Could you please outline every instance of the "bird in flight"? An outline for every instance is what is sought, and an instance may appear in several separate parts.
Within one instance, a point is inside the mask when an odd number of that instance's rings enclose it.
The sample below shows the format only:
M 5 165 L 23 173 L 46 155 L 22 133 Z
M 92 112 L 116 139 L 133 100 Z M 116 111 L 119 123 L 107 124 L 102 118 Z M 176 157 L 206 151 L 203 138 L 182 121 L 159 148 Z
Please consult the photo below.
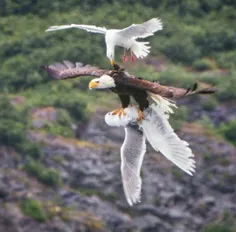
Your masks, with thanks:
M 122 70 L 118 71 L 101 69 L 97 67 L 86 65 L 85 66 L 81 63 L 72 63 L 69 61 L 65 61 L 62 63 L 57 63 L 53 65 L 45 66 L 44 69 L 57 79 L 67 79 L 74 78 L 82 76 L 94 76 L 99 77 L 90 81 L 89 86 L 90 89 L 109 89 L 119 95 L 122 107 L 113 111 L 113 115 L 117 115 L 120 117 L 126 114 L 124 110 L 126 108 L 130 105 L 131 101 L 131 96 L 135 100 L 139 107 L 138 114 L 138 120 L 141 124 L 144 117 L 143 110 L 149 107 L 150 103 L 160 101 L 160 96 L 173 100 L 181 98 L 188 95 L 197 94 L 210 94 L 216 92 L 215 88 L 211 87 L 198 90 L 196 82 L 191 88 L 187 89 L 173 87 L 160 85 L 159 83 L 141 79 L 135 77 Z M 165 106 L 171 105 L 171 102 L 166 100 Z
M 196 83 L 191 88 L 187 89 L 165 86 L 145 80 L 137 78 L 122 70 L 117 71 L 113 70 L 108 70 L 88 65 L 84 65 L 78 62 L 74 64 L 69 61 L 65 61 L 58 63 L 51 65 L 42 67 L 56 79 L 61 80 L 75 78 L 83 76 L 90 76 L 97 77 L 89 83 L 89 88 L 94 89 L 109 89 L 117 94 L 120 98 L 122 105 L 122 109 L 113 111 L 107 114 L 105 118 L 106 123 L 111 126 L 125 126 L 125 139 L 121 149 L 121 170 L 123 186 L 126 198 L 129 204 L 132 205 L 140 201 L 141 187 L 142 181 L 140 175 L 141 166 L 146 149 L 146 141 L 147 139 L 155 150 L 159 151 L 182 170 L 191 175 L 195 168 L 192 151 L 188 146 L 188 143 L 180 139 L 174 132 L 168 121 L 169 114 L 173 112 L 172 108 L 176 106 L 172 99 L 179 99 L 188 95 L 199 94 L 208 94 L 215 93 L 216 89 L 212 87 L 204 88 L 198 90 Z M 130 105 L 130 97 L 132 96 L 138 105 L 134 107 Z
M 151 46 L 147 46 L 150 42 L 140 42 L 135 39 L 141 38 L 145 38 L 153 35 L 157 31 L 162 29 L 162 23 L 160 19 L 156 18 L 153 18 L 141 24 L 133 24 L 123 29 L 107 29 L 104 27 L 99 27 L 92 25 L 83 25 L 75 24 L 56 26 L 52 26 L 47 29 L 46 32 L 71 28 L 76 28 L 85 30 L 89 32 L 96 33 L 100 33 L 105 35 L 106 49 L 106 55 L 110 61 L 113 67 L 115 64 L 115 46 L 124 47 L 123 63 L 128 61 L 128 57 L 125 50 L 130 50 L 131 60 L 133 62 L 138 58 L 144 58 L 149 54 Z
M 142 180 L 140 176 L 140 172 L 144 156 L 146 152 L 146 140 L 148 140 L 153 149 L 161 153 L 169 160 L 185 172 L 191 175 L 195 170 L 195 162 L 193 158 L 194 156 L 187 142 L 180 139 L 177 134 L 175 134 L 168 120 L 170 111 L 167 111 L 162 104 L 155 105 L 151 103 L 150 107 L 144 110 L 145 117 L 142 124 L 139 124 L 137 120 L 138 110 L 135 105 L 125 109 L 127 116 L 120 119 L 117 115 L 113 115 L 112 112 L 107 113 L 105 117 L 105 122 L 110 126 L 117 126 L 115 127 L 123 126 L 125 129 L 125 138 L 120 150 L 121 160 L 121 173 L 124 191 L 127 201 L 131 206 L 136 203 L 140 202 L 141 196 L 141 190 Z M 172 107 L 175 106 L 173 103 Z

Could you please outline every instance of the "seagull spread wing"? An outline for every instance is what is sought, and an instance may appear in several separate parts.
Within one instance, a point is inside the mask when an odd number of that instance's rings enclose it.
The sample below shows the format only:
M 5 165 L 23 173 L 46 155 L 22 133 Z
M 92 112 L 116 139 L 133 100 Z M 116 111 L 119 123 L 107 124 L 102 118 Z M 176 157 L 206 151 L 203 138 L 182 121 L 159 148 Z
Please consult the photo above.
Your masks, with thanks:
M 147 21 L 142 24 L 133 24 L 130 26 L 119 31 L 118 33 L 122 34 L 122 36 L 138 38 L 144 38 L 150 36 L 152 36 L 156 31 L 161 30 L 163 28 L 161 20 L 156 18 L 153 18 Z
M 64 61 L 60 63 L 56 63 L 52 65 L 41 67 L 44 69 L 56 79 L 66 79 L 75 78 L 81 76 L 94 76 L 99 77 L 110 72 L 107 70 L 101 69 L 97 67 L 88 65 L 83 65 L 82 63 L 78 62 L 75 63 L 75 64 L 69 61 Z
M 51 31 L 67 29 L 72 28 L 76 28 L 85 30 L 89 32 L 96 33 L 106 34 L 107 30 L 105 27 L 99 27 L 91 25 L 83 25 L 72 24 L 68 25 L 54 26 L 49 27 L 46 31 L 46 32 Z
M 180 139 L 174 132 L 168 121 L 168 117 L 164 113 L 159 110 L 155 110 L 155 106 L 153 105 L 146 110 L 145 118 L 143 121 L 141 126 L 146 137 L 149 142 L 156 151 L 160 151 L 164 156 L 171 161 L 181 169 L 190 175 L 194 172 L 195 164 L 194 166 L 195 161 L 193 159 L 194 156 L 191 150 L 188 146 L 188 143 Z
M 125 128 L 125 139 L 123 144 L 121 148 L 121 170 L 123 185 L 124 190 L 127 201 L 130 206 L 140 201 L 141 187 L 142 181 L 140 175 L 140 171 L 146 149 L 145 137 L 141 130 L 138 129 L 138 126 L 134 126 L 130 125 Z

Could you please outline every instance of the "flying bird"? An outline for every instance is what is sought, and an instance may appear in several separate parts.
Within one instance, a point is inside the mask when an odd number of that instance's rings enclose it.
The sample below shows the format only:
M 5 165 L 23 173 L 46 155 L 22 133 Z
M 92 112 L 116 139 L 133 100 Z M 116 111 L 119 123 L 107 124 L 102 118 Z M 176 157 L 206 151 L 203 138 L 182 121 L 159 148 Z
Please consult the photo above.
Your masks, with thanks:
M 144 156 L 146 152 L 146 141 L 147 139 L 155 151 L 159 151 L 168 159 L 185 172 L 191 175 L 195 172 L 195 162 L 193 158 L 194 156 L 187 142 L 180 139 L 174 132 L 168 120 L 170 112 L 163 108 L 161 104 L 151 104 L 150 107 L 144 110 L 145 117 L 141 125 L 138 123 L 137 118 L 138 110 L 136 106 L 133 106 L 125 109 L 126 117 L 119 118 L 117 115 L 113 115 L 112 112 L 107 113 L 105 117 L 106 123 L 110 126 L 123 126 L 125 129 L 125 138 L 120 150 L 121 158 L 121 173 L 124 191 L 127 201 L 131 206 L 136 203 L 140 202 L 141 196 L 141 190 L 142 180 L 140 176 L 140 172 Z
M 124 190 L 126 198 L 129 204 L 132 205 L 140 201 L 141 187 L 142 181 L 140 175 L 141 166 L 146 150 L 146 141 L 147 139 L 155 150 L 159 151 L 182 170 L 191 175 L 195 168 L 192 151 L 188 146 L 188 143 L 180 139 L 174 132 L 168 121 L 169 114 L 173 112 L 172 108 L 177 106 L 172 100 L 181 98 L 188 95 L 197 94 L 209 94 L 213 93 L 217 90 L 212 87 L 201 89 L 195 84 L 190 88 L 186 89 L 160 85 L 160 84 L 137 78 L 123 70 L 116 71 L 103 69 L 88 65 L 84 65 L 78 62 L 74 64 L 69 61 L 65 61 L 58 63 L 51 65 L 42 67 L 55 78 L 59 80 L 75 78 L 83 76 L 87 76 L 98 77 L 89 82 L 89 88 L 94 89 L 109 89 L 119 95 L 123 109 L 113 111 L 107 114 L 105 118 L 106 123 L 111 126 L 125 126 L 125 139 L 121 149 L 121 171 Z M 130 98 L 133 97 L 138 105 L 134 107 L 130 106 Z M 141 111 L 142 121 L 140 118 Z
M 74 78 L 82 76 L 94 76 L 99 77 L 90 81 L 89 86 L 90 89 L 109 89 L 114 92 L 119 96 L 121 102 L 122 108 L 114 110 L 112 114 L 121 116 L 126 114 L 124 110 L 126 108 L 130 105 L 131 101 L 131 96 L 138 104 L 139 108 L 138 115 L 138 119 L 141 124 L 144 117 L 143 113 L 144 109 L 148 108 L 151 102 L 160 102 L 160 96 L 172 100 L 176 100 L 188 95 L 199 94 L 210 94 L 215 92 L 217 90 L 215 88 L 211 87 L 198 90 L 197 87 L 198 87 L 196 83 L 190 88 L 186 89 L 160 85 L 159 83 L 141 79 L 129 74 L 125 71 L 122 70 L 118 71 L 101 69 L 97 67 L 86 65 L 85 66 L 81 63 L 76 63 L 74 64 L 69 61 L 65 61 L 62 63 L 57 63 L 53 65 L 43 67 L 46 71 L 50 73 L 54 78 L 59 79 L 67 79 Z M 166 105 L 171 105 L 171 101 L 166 101 Z
M 147 46 L 150 42 L 140 42 L 135 39 L 141 38 L 145 38 L 153 35 L 157 31 L 162 29 L 162 23 L 160 19 L 156 18 L 153 18 L 141 24 L 133 24 L 123 29 L 107 29 L 104 27 L 99 27 L 91 25 L 82 25 L 74 24 L 58 26 L 52 26 L 47 29 L 46 32 L 71 28 L 76 28 L 85 30 L 89 32 L 96 33 L 105 34 L 106 50 L 106 55 L 110 61 L 113 67 L 115 64 L 115 46 L 124 47 L 123 63 L 128 61 L 128 57 L 126 54 L 126 50 L 130 50 L 131 59 L 133 63 L 137 58 L 144 58 L 149 54 L 151 46 Z

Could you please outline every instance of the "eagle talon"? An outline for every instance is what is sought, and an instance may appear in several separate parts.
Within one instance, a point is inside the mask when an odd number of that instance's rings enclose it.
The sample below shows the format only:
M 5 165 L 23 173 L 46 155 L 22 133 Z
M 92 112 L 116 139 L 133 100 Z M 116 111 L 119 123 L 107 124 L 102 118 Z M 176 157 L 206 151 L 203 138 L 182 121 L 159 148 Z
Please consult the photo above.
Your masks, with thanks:
M 141 125 L 143 118 L 144 120 L 144 115 L 142 110 L 139 109 L 138 114 L 138 118 L 137 119 Z
M 122 109 L 117 109 L 112 112 L 112 115 L 117 115 L 118 113 L 118 117 L 121 118 L 122 114 L 124 116 L 126 116 L 126 114 L 124 110 L 124 108 L 120 108 Z
M 112 114 L 113 115 L 115 115 L 119 113 L 120 109 L 117 109 L 113 111 Z

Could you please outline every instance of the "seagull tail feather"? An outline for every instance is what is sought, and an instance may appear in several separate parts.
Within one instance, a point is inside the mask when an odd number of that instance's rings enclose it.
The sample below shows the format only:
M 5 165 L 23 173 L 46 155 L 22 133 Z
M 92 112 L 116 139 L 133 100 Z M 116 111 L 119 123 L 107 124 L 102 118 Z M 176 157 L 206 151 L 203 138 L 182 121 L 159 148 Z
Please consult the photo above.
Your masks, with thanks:
M 149 54 L 150 50 L 148 50 L 152 47 L 146 45 L 150 43 L 148 42 L 141 42 L 135 41 L 135 43 L 131 46 L 131 50 L 136 57 L 139 58 L 143 58 L 147 56 Z

